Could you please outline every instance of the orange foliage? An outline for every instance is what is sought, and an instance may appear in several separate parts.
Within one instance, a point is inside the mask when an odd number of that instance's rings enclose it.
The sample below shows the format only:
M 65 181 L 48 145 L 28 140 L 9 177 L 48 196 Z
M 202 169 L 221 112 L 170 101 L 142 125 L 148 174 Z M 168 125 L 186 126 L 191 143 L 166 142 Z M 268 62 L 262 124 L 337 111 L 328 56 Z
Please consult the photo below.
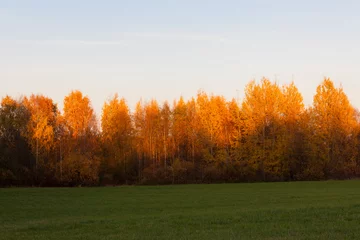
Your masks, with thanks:
M 330 79 L 326 79 L 318 86 L 312 107 L 305 108 L 301 94 L 293 83 L 282 87 L 265 78 L 259 82 L 252 81 L 246 86 L 244 100 L 240 103 L 234 100 L 227 101 L 224 97 L 200 91 L 196 97 L 186 100 L 182 96 L 171 106 L 166 102 L 160 104 L 154 99 L 148 102 L 139 101 L 132 114 L 126 100 L 116 95 L 104 104 L 99 125 L 91 105 L 90 99 L 79 91 L 74 91 L 64 98 L 64 111 L 61 115 L 52 99 L 39 95 L 32 95 L 21 101 L 16 101 L 7 96 L 2 99 L 0 111 L 0 148 L 6 155 L 0 155 L 0 173 L 5 173 L 0 180 L 6 182 L 12 182 L 16 179 L 29 179 L 35 175 L 37 184 L 60 185 L 88 185 L 114 183 L 177 183 L 223 181 L 267 181 L 342 178 L 360 177 L 360 124 L 360 114 L 350 103 L 342 88 L 336 88 Z M 15 151 L 17 143 L 26 155 L 20 157 Z M 27 169 L 26 177 L 19 177 L 22 173 L 17 169 Z M 31 160 L 24 164 L 24 159 L 36 159 L 35 164 Z
M 77 137 L 81 135 L 85 135 L 87 131 L 97 131 L 97 127 L 96 118 L 92 108 L 91 107 L 89 98 L 87 96 L 83 96 L 80 91 L 72 91 L 69 95 L 65 97 L 64 102 L 64 119 L 66 120 L 66 124 L 70 132 L 73 137 Z

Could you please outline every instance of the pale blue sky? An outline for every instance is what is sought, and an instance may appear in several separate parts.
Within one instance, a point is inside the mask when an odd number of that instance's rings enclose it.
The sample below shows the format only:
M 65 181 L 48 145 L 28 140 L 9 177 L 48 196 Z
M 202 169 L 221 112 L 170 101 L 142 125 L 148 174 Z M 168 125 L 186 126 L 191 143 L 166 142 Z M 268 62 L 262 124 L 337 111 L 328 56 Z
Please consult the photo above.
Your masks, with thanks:
M 96 1 L 64 0 L 58 1 L 0 0 L 0 97 L 7 94 L 17 97 L 22 94 L 41 93 L 52 98 L 62 107 L 63 97 L 73 89 L 78 89 L 90 97 L 99 117 L 103 103 L 115 93 L 126 98 L 132 109 L 141 96 L 145 101 L 153 98 L 172 101 L 182 95 L 186 98 L 196 95 L 199 89 L 223 95 L 228 99 L 237 96 L 237 89 L 243 97 L 244 86 L 252 79 L 260 80 L 263 75 L 282 84 L 293 80 L 303 94 L 306 104 L 311 104 L 316 88 L 325 75 L 332 78 L 337 85 L 342 84 L 353 105 L 360 107 L 360 1 L 338 0 L 307 0 L 301 1 L 279 0 L 232 1 L 228 0 L 162 0 Z

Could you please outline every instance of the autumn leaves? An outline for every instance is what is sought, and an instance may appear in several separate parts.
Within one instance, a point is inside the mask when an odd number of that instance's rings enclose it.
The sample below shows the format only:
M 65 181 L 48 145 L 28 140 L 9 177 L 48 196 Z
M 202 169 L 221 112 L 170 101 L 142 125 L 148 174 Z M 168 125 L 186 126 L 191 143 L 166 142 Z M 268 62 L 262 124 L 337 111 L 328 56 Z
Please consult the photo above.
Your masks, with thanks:
M 64 98 L 64 110 L 61 114 L 51 99 L 40 95 L 33 95 L 17 101 L 9 97 L 3 98 L 0 110 L 0 180 L 2 185 L 13 184 L 58 185 L 81 185 L 135 183 L 175 183 L 229 181 L 271 181 L 339 178 L 349 178 L 358 176 L 360 172 L 360 150 L 358 113 L 350 104 L 342 89 L 335 87 L 331 80 L 325 79 L 317 89 L 313 105 L 305 109 L 302 97 L 294 84 L 280 86 L 264 78 L 260 83 L 250 82 L 245 89 L 245 97 L 240 105 L 234 100 L 228 101 L 222 97 L 199 92 L 197 96 L 187 101 L 181 98 L 170 104 L 166 101 L 161 105 L 155 100 L 145 103 L 139 102 L 132 114 L 125 100 L 116 95 L 104 104 L 100 125 L 98 124 L 89 99 L 76 90 Z

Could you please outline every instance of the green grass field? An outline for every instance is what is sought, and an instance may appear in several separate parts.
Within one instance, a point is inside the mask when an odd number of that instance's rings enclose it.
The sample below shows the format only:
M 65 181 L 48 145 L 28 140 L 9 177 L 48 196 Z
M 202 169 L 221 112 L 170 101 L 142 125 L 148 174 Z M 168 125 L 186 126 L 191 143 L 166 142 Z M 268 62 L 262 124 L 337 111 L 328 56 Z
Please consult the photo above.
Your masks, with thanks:
M 136 186 L 92 188 L 22 188 L 0 189 L 0 239 L 360 239 L 360 181 L 330 181 L 324 182 L 263 183 L 245 184 L 189 185 L 161 186 Z

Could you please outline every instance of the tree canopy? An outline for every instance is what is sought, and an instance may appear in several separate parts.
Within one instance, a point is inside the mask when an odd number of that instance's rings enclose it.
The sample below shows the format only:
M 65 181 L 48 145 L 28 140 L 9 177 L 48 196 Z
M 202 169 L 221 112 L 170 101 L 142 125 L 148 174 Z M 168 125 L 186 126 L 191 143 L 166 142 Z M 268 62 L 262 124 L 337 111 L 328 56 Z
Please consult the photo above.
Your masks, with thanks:
M 115 95 L 104 103 L 99 123 L 89 98 L 78 90 L 70 92 L 64 99 L 64 108 L 61 112 L 51 98 L 43 95 L 33 95 L 17 99 L 7 96 L 2 99 L 0 110 L 0 185 L 70 186 L 112 184 L 152 184 L 214 182 L 265 181 L 282 181 L 355 178 L 360 176 L 360 132 L 359 111 L 351 105 L 342 87 L 336 87 L 328 77 L 317 87 L 312 106 L 304 107 L 303 98 L 294 83 L 282 86 L 264 78 L 259 82 L 252 81 L 246 86 L 244 99 L 240 102 L 234 99 L 228 100 L 220 96 L 199 91 L 196 96 L 188 100 L 181 97 L 170 104 L 166 101 L 160 104 L 155 98 L 150 101 L 139 101 L 132 112 L 125 99 Z

